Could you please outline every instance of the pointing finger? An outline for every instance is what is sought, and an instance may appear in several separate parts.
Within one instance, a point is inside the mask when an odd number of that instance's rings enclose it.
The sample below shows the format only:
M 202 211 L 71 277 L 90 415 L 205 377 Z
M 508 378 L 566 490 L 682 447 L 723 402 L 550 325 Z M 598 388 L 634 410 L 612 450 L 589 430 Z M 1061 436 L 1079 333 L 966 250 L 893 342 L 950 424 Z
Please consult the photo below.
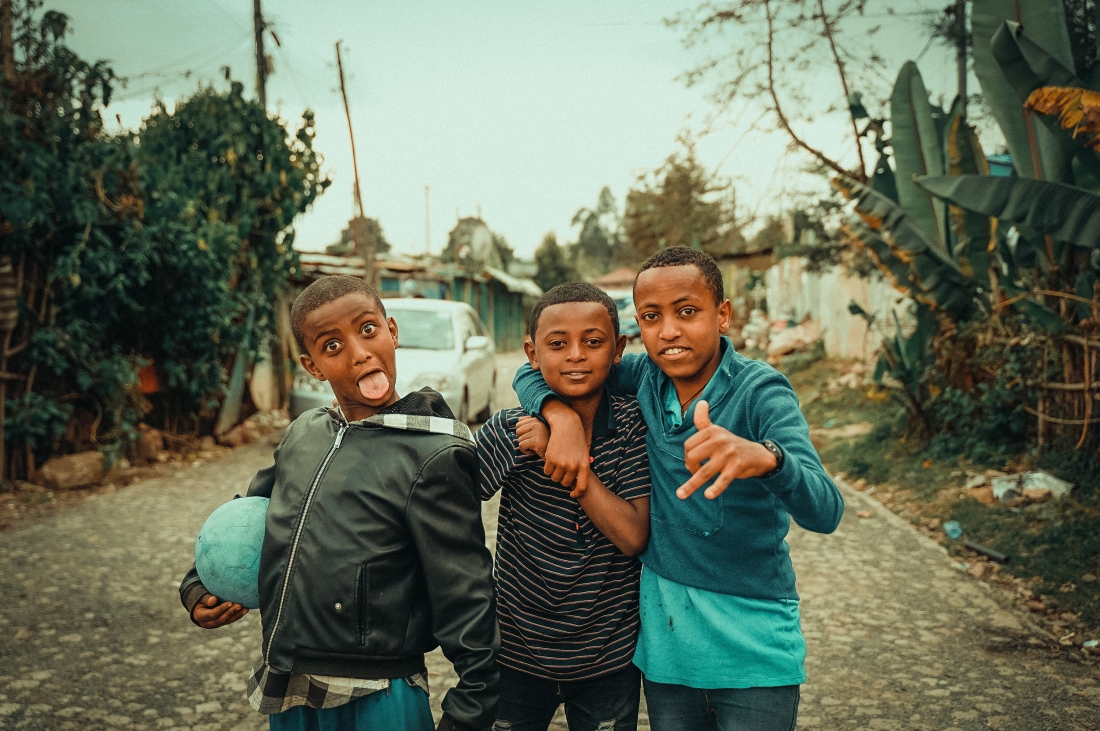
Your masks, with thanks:
M 689 497 L 697 490 L 704 485 L 713 477 L 716 472 L 716 468 L 712 467 L 710 462 L 705 463 L 707 464 L 702 465 L 696 473 L 685 483 L 678 488 L 676 492 L 677 497 L 681 499 L 685 499 Z
M 707 499 L 713 500 L 726 490 L 735 477 L 732 473 L 722 472 L 712 485 L 705 490 L 704 495 Z

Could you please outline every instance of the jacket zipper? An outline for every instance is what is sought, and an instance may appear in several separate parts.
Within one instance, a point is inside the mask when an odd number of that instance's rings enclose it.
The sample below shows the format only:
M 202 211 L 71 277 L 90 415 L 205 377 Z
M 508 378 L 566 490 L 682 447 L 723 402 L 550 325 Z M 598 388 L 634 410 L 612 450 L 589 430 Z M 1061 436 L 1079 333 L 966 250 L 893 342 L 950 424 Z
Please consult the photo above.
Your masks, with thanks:
M 306 496 L 301 515 L 292 543 L 277 611 L 276 616 L 264 655 L 265 663 L 270 664 L 270 651 L 277 633 L 283 611 L 290 578 L 304 525 L 314 496 L 322 478 L 336 452 L 340 448 L 344 434 L 349 427 L 345 424 L 340 427 L 332 444 L 321 463 L 314 477 Z

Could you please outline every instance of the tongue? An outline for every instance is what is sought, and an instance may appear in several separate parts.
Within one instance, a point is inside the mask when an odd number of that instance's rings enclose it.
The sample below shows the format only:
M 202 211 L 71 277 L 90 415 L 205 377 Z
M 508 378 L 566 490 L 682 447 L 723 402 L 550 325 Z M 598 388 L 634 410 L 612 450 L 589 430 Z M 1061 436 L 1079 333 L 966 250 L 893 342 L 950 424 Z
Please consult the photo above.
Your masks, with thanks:
M 383 372 L 379 371 L 375 371 L 365 376 L 359 380 L 358 385 L 361 393 L 363 397 L 369 400 L 377 400 L 385 397 L 389 390 L 390 386 L 389 380 Z

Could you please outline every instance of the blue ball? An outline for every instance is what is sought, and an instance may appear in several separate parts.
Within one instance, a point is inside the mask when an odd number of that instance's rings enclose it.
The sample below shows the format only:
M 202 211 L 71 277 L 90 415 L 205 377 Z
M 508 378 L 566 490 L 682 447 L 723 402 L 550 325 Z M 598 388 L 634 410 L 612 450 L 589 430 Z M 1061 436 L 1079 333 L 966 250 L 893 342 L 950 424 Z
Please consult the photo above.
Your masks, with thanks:
M 237 603 L 249 609 L 259 608 L 259 577 L 260 559 L 265 531 L 265 519 L 270 499 L 262 497 L 246 497 L 233 500 L 217 508 L 208 518 L 199 532 L 195 548 L 195 562 L 199 578 L 208 591 L 220 600 Z

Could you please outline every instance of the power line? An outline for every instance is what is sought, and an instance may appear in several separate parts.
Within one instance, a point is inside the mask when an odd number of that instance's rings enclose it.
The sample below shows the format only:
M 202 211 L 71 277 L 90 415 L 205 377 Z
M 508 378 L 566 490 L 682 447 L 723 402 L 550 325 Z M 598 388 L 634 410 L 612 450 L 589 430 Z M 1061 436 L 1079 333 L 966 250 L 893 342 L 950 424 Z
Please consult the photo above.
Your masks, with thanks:
M 198 75 L 213 64 L 220 63 L 224 65 L 225 57 L 237 51 L 248 39 L 244 38 L 228 51 L 223 48 L 216 55 L 212 56 L 188 69 L 173 73 L 165 73 L 158 82 L 151 85 L 143 86 L 137 89 L 128 89 L 124 92 L 113 96 L 116 101 L 125 101 L 146 95 L 157 90 L 166 84 L 175 83 Z M 126 80 L 139 77 L 122 77 Z
M 276 51 L 282 60 L 290 75 L 293 84 L 306 107 L 312 108 L 313 106 L 302 86 L 286 51 L 283 49 L 282 44 L 272 29 L 271 31 L 273 38 L 276 42 Z M 268 27 L 270 28 L 275 25 L 275 21 L 268 21 Z

